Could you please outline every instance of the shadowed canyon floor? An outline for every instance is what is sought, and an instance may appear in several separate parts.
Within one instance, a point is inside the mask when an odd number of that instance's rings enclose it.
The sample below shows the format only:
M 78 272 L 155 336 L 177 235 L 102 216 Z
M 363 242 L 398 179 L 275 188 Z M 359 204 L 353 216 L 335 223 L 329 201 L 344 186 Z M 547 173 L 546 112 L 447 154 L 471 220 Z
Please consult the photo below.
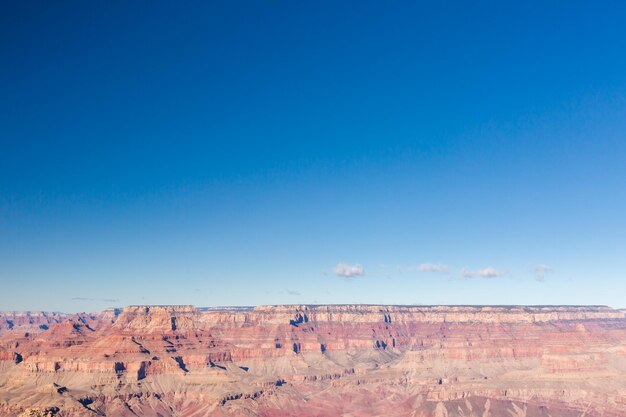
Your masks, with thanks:
M 352 305 L 311 306 L 295 305 L 200 309 L 190 306 L 134 306 L 92 314 L 0 313 L 0 416 L 36 415 L 55 416 L 359 416 L 507 417 L 626 416 L 626 312 L 601 306 L 570 307 L 566 306 L 386 306 Z

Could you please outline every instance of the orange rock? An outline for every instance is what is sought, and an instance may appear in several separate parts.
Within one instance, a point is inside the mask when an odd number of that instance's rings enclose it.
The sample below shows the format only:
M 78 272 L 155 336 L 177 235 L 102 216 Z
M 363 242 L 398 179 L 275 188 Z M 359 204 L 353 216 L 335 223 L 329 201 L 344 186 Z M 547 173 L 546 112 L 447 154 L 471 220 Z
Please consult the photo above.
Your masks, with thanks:
M 626 320 L 624 312 L 601 306 L 573 307 L 473 306 L 393 306 L 347 305 L 319 306 L 294 305 L 247 308 L 196 309 L 192 306 L 134 306 L 87 315 L 71 315 L 36 313 L 0 313 L 0 415 L 15 415 L 29 407 L 36 410 L 57 407 L 64 416 L 117 415 L 260 415 L 264 416 L 319 415 L 511 416 L 626 416 Z

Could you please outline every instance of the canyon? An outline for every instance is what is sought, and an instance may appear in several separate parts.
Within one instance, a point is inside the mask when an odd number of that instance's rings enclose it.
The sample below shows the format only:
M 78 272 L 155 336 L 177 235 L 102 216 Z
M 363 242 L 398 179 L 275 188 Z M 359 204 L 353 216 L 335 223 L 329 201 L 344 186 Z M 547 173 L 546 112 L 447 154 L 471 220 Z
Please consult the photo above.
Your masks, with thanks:
M 404 416 L 427 417 L 609 417 L 626 416 L 626 311 L 603 306 L 395 306 L 373 305 L 283 305 L 277 306 L 198 308 L 191 306 L 132 306 L 95 313 L 68 314 L 35 312 L 0 312 L 0 416 L 161 416 Z

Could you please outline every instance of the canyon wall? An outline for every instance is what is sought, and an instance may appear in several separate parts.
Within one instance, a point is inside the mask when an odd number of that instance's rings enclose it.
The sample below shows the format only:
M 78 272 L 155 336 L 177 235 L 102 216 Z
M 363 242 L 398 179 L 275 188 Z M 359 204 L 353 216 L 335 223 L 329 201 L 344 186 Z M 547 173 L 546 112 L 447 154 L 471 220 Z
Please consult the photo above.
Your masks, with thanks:
M 477 417 L 524 416 L 626 416 L 626 312 L 603 306 L 439 306 L 291 305 L 198 309 L 192 306 L 134 306 L 92 314 L 0 313 L 0 416 L 13 416 L 38 410 L 60 416 L 225 416 L 264 416 L 313 415 Z

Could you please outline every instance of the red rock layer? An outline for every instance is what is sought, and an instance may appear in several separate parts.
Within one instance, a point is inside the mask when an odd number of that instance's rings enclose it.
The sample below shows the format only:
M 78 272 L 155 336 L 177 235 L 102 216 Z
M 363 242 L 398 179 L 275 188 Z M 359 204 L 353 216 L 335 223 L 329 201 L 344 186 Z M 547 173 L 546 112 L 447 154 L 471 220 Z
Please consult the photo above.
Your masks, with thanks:
M 388 306 L 342 305 L 338 306 L 264 306 L 253 308 L 197 309 L 192 306 L 135 306 L 89 315 L 60 315 L 4 313 L 0 322 L 6 324 L 0 339 L 0 415 L 11 416 L 31 407 L 48 408 L 63 416 L 103 415 L 118 416 L 134 415 L 189 416 L 232 415 L 329 415 L 502 416 L 626 416 L 626 320 L 624 312 L 601 306 L 576 307 L 560 306 L 531 307 L 517 306 Z

